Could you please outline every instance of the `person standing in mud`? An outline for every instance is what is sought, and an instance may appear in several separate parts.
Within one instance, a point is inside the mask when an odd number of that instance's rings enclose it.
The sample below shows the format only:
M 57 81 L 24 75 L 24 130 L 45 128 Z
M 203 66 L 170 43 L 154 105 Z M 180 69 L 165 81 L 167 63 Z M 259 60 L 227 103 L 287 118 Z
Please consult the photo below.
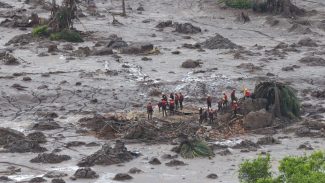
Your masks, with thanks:
M 162 94 L 162 99 L 166 101 L 167 101 L 167 97 L 163 92 Z
M 222 97 L 220 100 L 219 98 L 218 105 L 218 111 L 221 111 L 222 110 L 223 102 L 224 104 Z
M 172 93 L 170 93 L 170 98 L 174 100 L 174 94 Z
M 233 101 L 231 106 L 233 111 L 234 117 L 236 117 L 238 112 L 238 107 L 239 109 L 237 101 Z
M 208 112 L 211 107 L 212 99 L 210 95 L 208 95 L 207 98 L 207 102 Z
M 148 120 L 152 120 L 153 111 L 153 107 L 150 101 L 147 106 Z
M 183 103 L 184 97 L 180 91 L 179 96 L 180 111 L 181 110 L 183 109 Z
M 228 97 L 226 93 L 224 91 L 223 96 L 223 107 L 227 107 L 228 105 Z
M 247 88 L 245 88 L 244 93 L 244 101 L 246 98 L 250 98 L 251 96 L 251 94 Z
M 173 98 L 171 98 L 170 101 L 169 105 L 170 115 L 174 114 L 175 104 L 175 102 Z
M 237 101 L 237 99 L 235 95 L 235 91 L 236 91 L 234 88 L 231 94 L 231 102 L 236 101 Z
M 179 96 L 176 92 L 175 94 L 175 110 L 177 111 L 179 107 Z
M 199 108 L 199 124 L 202 124 L 203 120 L 203 108 Z
M 163 117 L 167 117 L 167 100 L 162 99 L 162 103 L 161 106 L 162 104 L 162 109 Z
M 213 123 L 214 118 L 213 120 L 214 116 L 214 112 L 213 109 L 208 110 L 209 112 L 208 111 L 209 119 L 210 124 L 214 124 Z

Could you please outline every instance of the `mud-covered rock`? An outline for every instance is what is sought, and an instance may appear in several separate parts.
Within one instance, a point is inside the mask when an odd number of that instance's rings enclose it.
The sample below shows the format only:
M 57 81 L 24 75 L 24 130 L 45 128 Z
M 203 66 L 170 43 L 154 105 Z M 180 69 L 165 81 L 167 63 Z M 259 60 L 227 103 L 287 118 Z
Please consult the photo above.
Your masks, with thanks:
M 262 70 L 262 68 L 258 66 L 256 66 L 252 63 L 241 63 L 240 65 L 236 66 L 238 68 L 245 69 L 249 71 L 250 72 L 259 71 L 257 70 Z
M 73 51 L 71 55 L 73 56 L 80 57 L 86 57 L 91 55 L 92 53 L 92 52 L 89 47 L 85 46 L 87 47 L 78 47 L 78 49 L 74 51 Z
M 104 165 L 109 165 L 123 163 L 130 161 L 134 158 L 131 152 L 126 150 L 128 149 L 124 146 L 124 143 L 120 141 L 116 141 L 114 148 L 110 147 L 110 145 L 108 144 L 104 144 L 100 150 L 89 156 L 81 160 L 78 164 L 78 166 L 85 166 Z
M 14 7 L 9 4 L 4 2 L 0 2 L 0 8 L 12 8 Z
M 36 141 L 38 143 L 45 143 L 47 142 L 46 137 L 44 134 L 45 133 L 39 132 L 35 132 L 31 133 L 26 136 L 29 140 Z
M 218 152 L 216 153 L 222 156 L 227 156 L 232 154 L 230 150 L 228 148 L 226 149 Z
M 190 23 L 175 23 L 175 31 L 180 33 L 187 34 L 194 34 L 202 32 L 200 31 L 202 30 L 198 27 L 194 26 Z
M 0 146 L 2 146 L 10 144 L 10 143 L 25 139 L 25 135 L 22 133 L 18 131 L 8 128 L 6 128 L 0 127 Z
M 59 155 L 52 153 L 43 153 L 41 154 L 40 154 L 36 157 L 30 160 L 31 163 L 46 163 L 53 164 L 60 163 L 64 161 L 70 160 L 71 158 L 70 156 L 66 155 Z
M 81 179 L 94 179 L 99 177 L 97 173 L 90 168 L 88 167 L 86 168 L 80 168 L 76 171 L 74 175 L 76 179 L 77 178 L 78 180 L 78 178 Z
M 298 149 L 310 150 L 314 150 L 314 149 L 309 142 L 304 142 L 304 143 L 299 145 Z
M 160 157 L 163 159 L 173 159 L 178 158 L 178 155 L 177 154 L 173 155 L 169 154 L 165 154 Z
M 212 179 L 217 179 L 218 177 L 218 175 L 213 173 L 208 175 L 207 174 L 207 178 Z
M 279 140 L 274 138 L 275 137 L 269 136 L 264 136 L 266 137 L 259 138 L 257 142 L 258 145 L 268 145 L 277 144 L 281 144 L 281 140 L 280 142 Z
M 308 57 L 304 57 L 299 60 L 299 62 L 303 63 L 309 66 L 325 66 L 325 59 L 321 58 L 323 57 L 313 56 L 306 56 Z
M 281 22 L 280 21 L 272 16 L 268 16 L 267 18 L 266 16 L 266 21 L 264 22 L 272 27 L 277 25 Z
M 173 23 L 172 20 L 166 20 L 168 21 L 163 21 L 158 23 L 156 26 L 156 28 L 158 28 L 162 29 L 168 27 L 173 27 Z
M 249 98 L 240 102 L 241 111 L 241 114 L 246 115 L 250 112 L 258 111 L 262 109 L 265 109 L 267 105 L 267 99 L 261 98 L 253 99 Z
M 44 177 L 51 178 L 59 178 L 68 176 L 69 175 L 63 172 L 57 171 L 49 171 L 51 172 L 47 172 L 44 176 Z
M 193 60 L 189 59 L 185 61 L 184 61 L 181 66 L 183 68 L 192 68 L 201 67 L 199 66 L 203 63 L 198 60 Z
M 149 43 L 136 43 L 132 44 L 127 47 L 121 48 L 120 50 L 122 54 L 143 54 L 148 53 L 154 49 L 154 48 L 153 44 Z
M 14 45 L 26 45 L 32 42 L 33 42 L 34 38 L 31 33 L 27 33 L 29 34 L 24 34 L 15 36 L 6 43 L 5 46 L 8 46 L 13 44 Z
M 43 131 L 44 130 L 52 130 L 62 128 L 57 122 L 53 121 L 43 121 L 38 123 L 37 123 L 33 125 L 32 129 L 35 130 Z
M 54 52 L 60 51 L 59 50 L 56 44 L 51 44 L 49 45 L 48 46 L 48 51 L 49 53 Z
M 246 149 L 250 151 L 255 151 L 259 148 L 261 147 L 257 144 L 249 140 L 244 140 L 240 142 L 240 143 L 233 146 L 234 149 Z
M 322 99 L 325 98 L 325 90 L 316 90 L 311 92 L 311 96 L 313 96 L 313 97 Z
M 243 123 L 244 127 L 248 129 L 257 129 L 267 127 L 273 124 L 273 115 L 265 110 L 266 109 L 262 109 L 260 110 L 255 112 L 251 112 L 247 114 L 244 118 Z
M 5 65 L 19 65 L 20 63 L 17 58 L 16 58 L 12 55 L 9 53 L 5 51 L 0 50 L 0 62 Z
M 62 179 L 52 179 L 51 183 L 64 183 L 66 182 Z
M 303 127 L 305 126 L 301 127 L 300 126 L 297 130 L 296 128 L 295 134 L 300 137 L 305 137 L 312 136 L 311 130 L 307 127 Z
M 178 160 L 172 160 L 169 162 L 165 163 L 165 165 L 170 167 L 179 166 L 183 166 L 188 165 L 182 161 Z
M 0 176 L 0 182 L 11 182 L 12 181 L 13 183 L 13 180 L 6 176 Z
M 317 41 L 312 40 L 312 39 L 308 37 L 306 38 L 301 39 L 298 43 L 298 45 L 302 46 L 311 47 L 316 47 L 319 45 L 315 42 Z
M 135 167 L 133 168 L 131 168 L 128 172 L 128 173 L 133 174 L 138 174 L 143 172 L 143 171 Z
M 99 56 L 108 55 L 112 55 L 113 54 L 113 50 L 110 48 L 104 48 L 100 49 L 96 50 L 98 49 L 96 49 L 92 51 L 92 55 Z
M 116 174 L 114 178 L 113 179 L 113 180 L 122 181 L 129 180 L 133 179 L 133 177 L 125 173 L 120 173 Z
M 85 142 L 77 141 L 70 141 L 72 142 L 67 142 L 69 143 L 65 144 L 65 147 L 76 147 L 84 145 L 86 145 L 86 143 Z
M 162 92 L 161 90 L 157 88 L 154 88 L 150 90 L 148 95 L 151 96 L 159 96 L 163 93 Z
M 53 112 L 47 112 L 39 111 L 41 112 L 37 112 L 36 115 L 43 118 L 48 119 L 53 119 L 59 117 L 57 113 Z M 45 73 L 41 75 L 43 76 L 41 77 L 47 77 L 51 76 L 47 73 Z
M 25 81 L 31 81 L 32 80 L 31 77 L 27 76 L 25 78 L 24 76 L 22 80 Z
M 116 34 L 111 34 L 113 35 L 110 35 L 108 39 L 109 39 L 108 43 L 105 43 L 105 47 L 106 47 L 110 49 L 120 49 L 128 46 L 128 45 L 125 41 L 124 42 L 122 38 L 117 36 Z
M 47 180 L 41 177 L 34 177 L 36 178 L 32 178 L 29 182 L 30 183 L 36 183 L 43 182 L 47 182 Z
M 156 165 L 160 165 L 161 163 L 159 159 L 157 158 L 152 158 L 149 162 L 149 164 Z
M 219 34 L 217 34 L 213 37 L 208 39 L 202 43 L 201 44 L 204 48 L 211 49 L 234 49 L 241 48 L 241 46 L 239 46 L 230 41 L 229 39 L 225 38 Z

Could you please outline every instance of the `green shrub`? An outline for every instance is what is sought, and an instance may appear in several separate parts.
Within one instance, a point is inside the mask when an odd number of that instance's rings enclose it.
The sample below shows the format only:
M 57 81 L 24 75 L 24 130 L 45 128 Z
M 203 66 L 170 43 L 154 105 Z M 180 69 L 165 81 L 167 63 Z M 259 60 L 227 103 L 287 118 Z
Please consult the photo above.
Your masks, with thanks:
M 244 161 L 240 166 L 239 172 L 239 176 L 240 182 L 245 183 L 255 183 L 260 179 L 266 179 L 271 178 L 271 174 L 270 167 L 271 169 L 270 160 L 270 155 L 268 155 L 265 157 L 259 156 L 258 158 L 250 161 L 248 160 Z M 262 182 L 265 183 L 267 182 Z
M 226 5 L 227 6 L 233 8 L 243 9 L 247 9 L 252 8 L 252 1 L 250 0 L 224 0 L 224 1 Z
M 180 148 L 180 153 L 183 158 L 191 159 L 197 157 L 210 157 L 214 156 L 213 150 L 211 149 L 207 143 L 201 140 L 197 139 L 192 139 L 194 140 L 186 140 L 181 143 Z
M 43 26 L 38 26 L 34 28 L 33 27 L 32 34 L 32 35 L 38 37 L 43 36 L 47 36 L 49 35 L 48 26 L 46 25 L 41 25 Z
M 53 40 L 64 40 L 70 42 L 83 42 L 83 40 L 78 32 L 65 29 L 66 30 L 60 31 L 62 32 L 53 33 L 50 35 L 50 39 Z

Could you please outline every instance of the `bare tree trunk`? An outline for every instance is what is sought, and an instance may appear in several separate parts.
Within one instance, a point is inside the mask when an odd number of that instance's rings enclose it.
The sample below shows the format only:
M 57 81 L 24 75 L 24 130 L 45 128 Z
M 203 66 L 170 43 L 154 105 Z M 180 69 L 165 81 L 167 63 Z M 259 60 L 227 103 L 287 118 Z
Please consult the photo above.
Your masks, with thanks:
M 279 90 L 276 85 L 276 83 L 274 83 L 275 87 L 274 85 L 274 112 L 276 117 L 281 117 L 281 110 L 280 99 L 280 95 L 279 97 L 280 93 Z
M 122 0 L 122 12 L 123 10 L 122 16 L 126 16 L 126 11 L 125 4 L 125 0 Z

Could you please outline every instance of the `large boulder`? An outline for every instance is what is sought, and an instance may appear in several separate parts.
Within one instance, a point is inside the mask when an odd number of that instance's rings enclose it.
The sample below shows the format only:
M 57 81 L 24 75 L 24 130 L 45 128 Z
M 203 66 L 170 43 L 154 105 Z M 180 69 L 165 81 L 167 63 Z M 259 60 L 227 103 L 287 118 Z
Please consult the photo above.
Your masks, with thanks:
M 7 145 L 13 142 L 20 140 L 25 139 L 25 135 L 22 133 L 18 131 L 8 128 L 6 128 L 0 127 L 0 146 Z
M 184 61 L 181 66 L 183 68 L 192 68 L 201 67 L 199 66 L 203 63 L 198 60 L 193 60 L 189 59 L 185 61 Z
M 273 121 L 273 115 L 265 110 L 266 109 L 261 109 L 261 110 L 254 112 L 253 111 L 248 113 L 245 117 L 243 123 L 245 128 L 250 129 L 257 129 L 267 127 L 271 125 L 272 125 Z
M 253 99 L 249 98 L 244 100 L 240 103 L 241 108 L 241 112 L 243 115 L 247 115 L 249 113 L 253 111 L 258 111 L 262 109 L 265 109 L 267 105 L 267 99 L 261 98 Z

